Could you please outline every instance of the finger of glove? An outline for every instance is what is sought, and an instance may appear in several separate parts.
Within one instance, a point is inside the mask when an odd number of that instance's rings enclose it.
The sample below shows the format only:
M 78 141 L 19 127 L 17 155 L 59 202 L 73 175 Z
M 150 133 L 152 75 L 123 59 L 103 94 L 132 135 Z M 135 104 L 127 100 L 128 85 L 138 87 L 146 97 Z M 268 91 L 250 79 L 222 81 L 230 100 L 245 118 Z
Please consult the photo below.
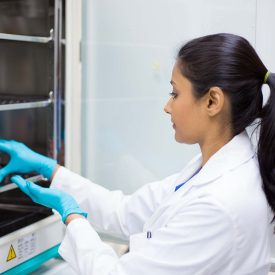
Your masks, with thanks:
M 24 193 L 33 199 L 27 184 L 27 180 L 26 182 L 21 176 L 16 175 L 11 178 L 11 181 L 17 185 Z
M 11 150 L 10 141 L 2 139 L 0 139 L 0 150 L 1 152 L 10 153 L 12 149 Z
M 2 182 L 5 177 L 12 172 L 11 170 L 11 166 L 9 165 L 7 165 L 1 169 L 0 170 L 0 182 Z
M 27 181 L 27 184 L 29 191 L 32 195 L 34 197 L 38 199 L 39 199 L 43 192 L 42 189 L 44 189 L 44 188 L 37 185 L 30 181 Z
M 34 201 L 45 206 L 53 208 L 52 207 L 52 203 L 53 203 L 55 198 L 54 197 L 49 188 L 40 187 L 40 186 L 30 181 L 27 181 L 27 183 L 28 189 Z

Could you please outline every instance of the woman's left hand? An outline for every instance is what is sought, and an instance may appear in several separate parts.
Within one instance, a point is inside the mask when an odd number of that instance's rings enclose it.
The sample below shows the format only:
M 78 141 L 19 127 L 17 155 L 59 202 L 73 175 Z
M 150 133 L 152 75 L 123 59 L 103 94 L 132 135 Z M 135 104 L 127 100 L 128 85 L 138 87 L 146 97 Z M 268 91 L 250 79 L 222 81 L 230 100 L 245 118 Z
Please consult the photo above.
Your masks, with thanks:
M 44 206 L 55 209 L 61 216 L 64 223 L 65 223 L 67 217 L 72 214 L 79 214 L 87 218 L 87 213 L 81 210 L 79 206 L 75 200 L 72 196 L 66 193 L 56 189 L 48 188 L 41 187 L 33 183 L 34 182 L 24 180 L 21 176 L 13 176 L 10 180 L 14 183 L 26 194 L 35 202 Z

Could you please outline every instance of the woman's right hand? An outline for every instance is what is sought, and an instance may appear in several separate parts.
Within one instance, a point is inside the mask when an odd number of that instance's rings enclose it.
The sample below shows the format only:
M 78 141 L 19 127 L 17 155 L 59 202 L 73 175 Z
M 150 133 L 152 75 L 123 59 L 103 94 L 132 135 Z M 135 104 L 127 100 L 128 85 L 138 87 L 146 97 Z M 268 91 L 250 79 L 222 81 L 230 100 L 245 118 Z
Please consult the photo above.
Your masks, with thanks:
M 78 214 L 81 215 L 81 218 L 87 217 L 87 213 L 81 209 L 76 201 L 72 196 L 67 193 L 57 189 L 51 188 L 47 188 L 41 187 L 30 181 L 25 181 L 22 177 L 18 176 L 13 176 L 11 179 L 13 183 L 14 183 L 27 195 L 35 202 L 44 206 L 55 209 L 61 216 L 64 223 L 68 224 L 72 219 L 79 218 Z
M 42 175 L 48 179 L 51 179 L 52 176 L 57 164 L 56 160 L 54 160 L 43 155 L 37 153 L 33 151 L 24 144 L 13 140 L 0 140 L 0 152 L 6 153 L 10 156 L 10 160 L 8 164 L 0 170 L 0 183 L 9 173 L 27 173 L 34 172 L 38 173 Z

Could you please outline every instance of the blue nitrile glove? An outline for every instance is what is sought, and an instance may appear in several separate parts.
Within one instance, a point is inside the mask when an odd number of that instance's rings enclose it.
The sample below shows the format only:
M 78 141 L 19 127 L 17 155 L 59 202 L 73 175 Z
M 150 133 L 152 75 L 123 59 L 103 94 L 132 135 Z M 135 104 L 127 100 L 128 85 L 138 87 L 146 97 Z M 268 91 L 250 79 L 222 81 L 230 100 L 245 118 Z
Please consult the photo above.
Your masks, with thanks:
M 0 170 L 0 183 L 4 177 L 11 173 L 23 173 L 36 172 L 40 174 L 49 179 L 51 178 L 52 174 L 57 163 L 57 161 L 37 153 L 32 150 L 22 143 L 12 140 L 0 140 L 0 152 L 6 153 L 10 156 L 10 160 L 8 164 Z
M 26 194 L 35 202 L 44 206 L 55 209 L 61 216 L 64 223 L 68 215 L 73 214 L 80 214 L 87 218 L 87 213 L 81 210 L 74 198 L 70 195 L 57 189 L 54 189 L 41 187 L 33 183 L 34 182 L 24 180 L 21 176 L 13 176 L 11 179 L 13 183 L 14 183 Z

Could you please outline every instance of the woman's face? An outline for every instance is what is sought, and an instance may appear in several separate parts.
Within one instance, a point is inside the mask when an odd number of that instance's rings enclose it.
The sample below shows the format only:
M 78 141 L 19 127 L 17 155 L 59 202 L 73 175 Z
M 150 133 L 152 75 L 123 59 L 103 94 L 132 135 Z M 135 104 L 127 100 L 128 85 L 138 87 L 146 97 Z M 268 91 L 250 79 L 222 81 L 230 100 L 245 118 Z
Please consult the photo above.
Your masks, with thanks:
M 206 123 L 206 115 L 205 111 L 203 98 L 197 99 L 193 96 L 192 89 L 192 85 L 190 81 L 181 74 L 180 68 L 178 62 L 174 66 L 172 73 L 171 86 L 172 84 L 173 89 L 171 93 L 171 97 L 165 106 L 164 110 L 171 115 L 171 120 L 173 124 L 173 128 L 175 129 L 175 138 L 177 142 L 181 143 L 192 144 L 200 142 L 203 134 Z

